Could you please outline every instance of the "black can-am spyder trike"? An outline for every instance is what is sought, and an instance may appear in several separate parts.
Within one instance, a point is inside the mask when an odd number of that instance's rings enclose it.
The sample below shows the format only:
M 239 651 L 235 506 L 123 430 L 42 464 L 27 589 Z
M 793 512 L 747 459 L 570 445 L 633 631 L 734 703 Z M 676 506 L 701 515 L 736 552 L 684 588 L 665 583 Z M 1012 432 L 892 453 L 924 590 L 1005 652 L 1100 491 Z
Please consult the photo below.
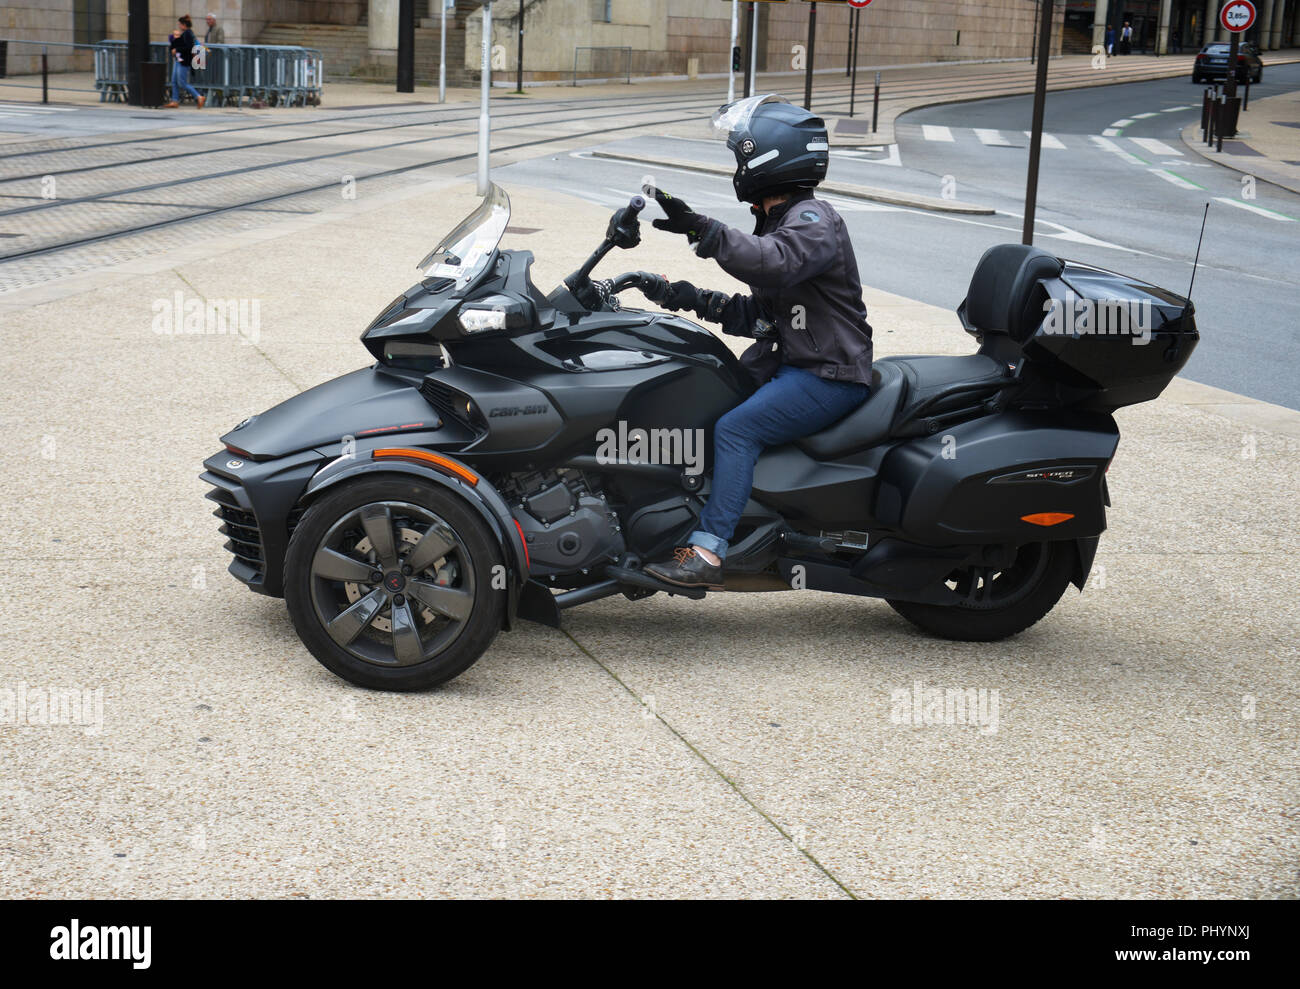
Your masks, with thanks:
M 283 597 L 301 641 L 333 673 L 362 686 L 408 691 L 438 684 L 463 673 L 518 618 L 557 626 L 563 610 L 616 594 L 633 601 L 661 592 L 701 598 L 706 592 L 660 583 L 641 564 L 666 554 L 694 529 L 710 489 L 709 472 L 650 458 L 601 456 L 597 436 L 608 429 L 701 431 L 709 455 L 713 424 L 756 387 L 731 350 L 706 329 L 678 315 L 623 307 L 616 294 L 653 278 L 637 271 L 598 281 L 589 274 L 610 249 L 638 244 L 641 196 L 614 214 L 599 249 L 547 295 L 530 281 L 531 253 L 497 247 L 509 219 L 508 196 L 494 185 L 480 206 L 420 264 L 424 278 L 388 305 L 361 336 L 375 363 L 313 388 L 235 426 L 204 466 L 234 576 L 259 593 Z M 930 634 L 961 640 L 994 640 L 1018 633 L 1048 614 L 1070 583 L 1084 587 L 1105 522 L 1106 473 L 1119 439 L 1114 409 L 1156 398 L 1189 358 L 1199 339 L 1189 299 L 1146 283 L 1020 245 L 999 245 L 981 258 L 957 315 L 979 349 L 966 356 L 892 357 L 875 361 L 871 394 L 862 406 L 822 432 L 765 452 L 757 463 L 752 495 L 725 561 L 725 590 L 810 589 L 883 598 L 901 615 Z M 1044 318 L 1054 299 L 1149 307 L 1153 322 L 1144 343 L 1124 334 L 1054 329 Z

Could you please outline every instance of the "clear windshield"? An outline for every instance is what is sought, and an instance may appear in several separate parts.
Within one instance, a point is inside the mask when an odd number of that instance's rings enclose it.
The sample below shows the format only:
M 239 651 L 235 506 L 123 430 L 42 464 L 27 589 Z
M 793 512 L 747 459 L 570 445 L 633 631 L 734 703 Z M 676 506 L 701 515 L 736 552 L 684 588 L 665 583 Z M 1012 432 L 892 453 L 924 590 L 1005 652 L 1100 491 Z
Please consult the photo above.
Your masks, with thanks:
M 710 127 L 715 136 L 725 137 L 733 131 L 746 127 L 756 108 L 766 103 L 777 102 L 789 102 L 784 97 L 774 94 L 766 94 L 753 96 L 724 105 L 713 113 L 710 123 Z
M 427 277 L 444 277 L 456 279 L 458 289 L 463 287 L 480 274 L 489 262 L 504 232 L 510 218 L 510 206 L 508 194 L 493 182 L 480 205 L 445 237 L 418 265 Z

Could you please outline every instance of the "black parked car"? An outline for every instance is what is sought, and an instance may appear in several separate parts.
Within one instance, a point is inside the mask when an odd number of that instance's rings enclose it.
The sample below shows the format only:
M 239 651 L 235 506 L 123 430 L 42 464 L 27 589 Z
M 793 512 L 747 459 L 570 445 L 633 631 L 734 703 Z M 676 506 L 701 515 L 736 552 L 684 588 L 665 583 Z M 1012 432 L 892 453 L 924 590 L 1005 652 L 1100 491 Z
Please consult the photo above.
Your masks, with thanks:
M 1230 44 L 1221 42 L 1206 45 L 1197 55 L 1192 68 L 1192 82 L 1196 84 L 1216 79 L 1226 79 L 1230 54 Z M 1237 81 L 1243 83 L 1248 80 L 1254 83 L 1262 82 L 1262 63 L 1258 47 L 1254 43 L 1240 42 L 1237 59 Z

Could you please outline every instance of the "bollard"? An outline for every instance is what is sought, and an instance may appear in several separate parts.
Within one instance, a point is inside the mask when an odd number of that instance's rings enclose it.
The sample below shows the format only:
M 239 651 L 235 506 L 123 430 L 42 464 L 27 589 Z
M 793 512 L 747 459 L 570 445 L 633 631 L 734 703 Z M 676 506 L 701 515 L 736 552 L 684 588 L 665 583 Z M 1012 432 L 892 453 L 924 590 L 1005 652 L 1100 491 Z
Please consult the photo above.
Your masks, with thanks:
M 881 73 L 877 71 L 875 77 L 873 100 L 872 123 L 872 133 L 876 133 L 877 129 L 878 113 Z
M 41 59 L 42 91 L 42 104 L 48 104 L 48 50 L 43 48 Z
M 1250 77 L 1247 75 L 1244 88 L 1244 98 L 1242 108 L 1243 112 L 1249 109 L 1248 108 L 1250 87 Z
M 1216 127 L 1215 125 L 1216 149 L 1217 152 L 1222 152 L 1223 137 L 1223 133 L 1226 117 L 1226 93 L 1219 100 L 1216 104 Z
M 1208 138 L 1209 118 L 1210 109 L 1209 88 L 1207 87 L 1203 92 L 1203 96 L 1201 120 L 1202 140 L 1207 142 Z

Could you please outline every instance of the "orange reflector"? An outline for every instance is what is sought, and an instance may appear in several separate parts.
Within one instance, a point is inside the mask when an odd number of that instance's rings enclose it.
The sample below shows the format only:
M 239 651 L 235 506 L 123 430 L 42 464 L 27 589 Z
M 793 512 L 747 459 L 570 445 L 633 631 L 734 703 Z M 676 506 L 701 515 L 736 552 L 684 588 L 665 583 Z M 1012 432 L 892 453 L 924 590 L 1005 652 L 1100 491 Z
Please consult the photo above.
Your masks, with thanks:
M 1032 514 L 1021 517 L 1021 520 L 1032 524 L 1043 526 L 1051 526 L 1065 522 L 1075 517 L 1072 513 L 1051 512 L 1040 513 Z
M 372 457 L 376 459 L 394 458 L 411 459 L 428 463 L 445 473 L 456 476 L 472 485 L 477 485 L 479 479 L 477 475 L 453 460 L 425 450 L 406 448 L 386 448 L 373 450 Z

